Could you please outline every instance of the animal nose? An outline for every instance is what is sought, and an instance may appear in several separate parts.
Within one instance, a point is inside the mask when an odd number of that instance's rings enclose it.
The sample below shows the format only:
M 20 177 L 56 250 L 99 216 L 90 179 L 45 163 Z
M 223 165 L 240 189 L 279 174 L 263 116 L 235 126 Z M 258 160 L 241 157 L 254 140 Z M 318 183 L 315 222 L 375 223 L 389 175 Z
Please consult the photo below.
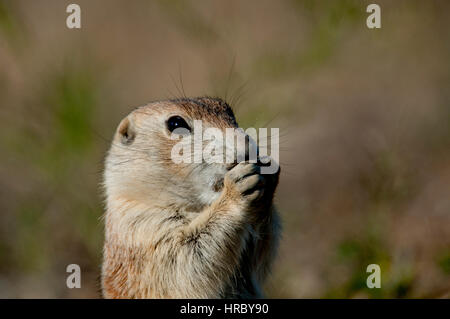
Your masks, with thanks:
M 237 132 L 236 134 L 237 136 L 234 154 L 232 162 L 226 165 L 227 169 L 231 169 L 239 163 L 245 161 L 256 160 L 258 156 L 258 148 L 255 141 L 247 134 L 243 132 Z
M 257 160 L 259 151 L 258 147 L 255 141 L 247 134 L 245 136 L 245 140 L 244 149 L 243 151 L 244 155 L 242 160 L 247 161 L 253 160 Z

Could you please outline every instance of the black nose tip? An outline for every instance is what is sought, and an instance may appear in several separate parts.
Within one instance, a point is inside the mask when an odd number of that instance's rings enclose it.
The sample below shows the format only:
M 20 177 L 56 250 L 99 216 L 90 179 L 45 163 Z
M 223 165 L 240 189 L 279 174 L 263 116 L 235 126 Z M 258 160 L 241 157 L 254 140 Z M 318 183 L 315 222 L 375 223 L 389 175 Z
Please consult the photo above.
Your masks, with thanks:
M 258 156 L 257 164 L 260 166 L 271 166 L 271 158 L 268 156 Z

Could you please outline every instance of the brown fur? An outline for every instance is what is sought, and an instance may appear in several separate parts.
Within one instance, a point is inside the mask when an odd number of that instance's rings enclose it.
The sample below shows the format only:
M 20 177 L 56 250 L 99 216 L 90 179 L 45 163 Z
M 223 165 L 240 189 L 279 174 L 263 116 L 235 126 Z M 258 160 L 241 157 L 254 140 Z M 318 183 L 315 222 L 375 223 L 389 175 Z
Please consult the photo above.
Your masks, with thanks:
M 170 116 L 177 115 L 189 121 L 202 120 L 204 125 L 223 129 L 237 126 L 233 113 L 223 100 L 211 98 L 198 98 L 155 102 L 135 110 L 122 121 L 116 133 L 106 160 L 104 183 L 106 198 L 104 260 L 102 270 L 102 287 L 104 298 L 239 298 L 262 297 L 261 286 L 267 275 L 276 250 L 279 234 L 279 218 L 272 204 L 273 195 L 278 182 L 279 173 L 272 175 L 260 175 L 256 164 L 242 163 L 229 168 L 224 164 L 175 164 L 171 159 L 171 148 L 177 141 L 170 140 L 166 122 Z M 223 186 L 219 189 L 211 183 L 218 178 L 223 178 Z

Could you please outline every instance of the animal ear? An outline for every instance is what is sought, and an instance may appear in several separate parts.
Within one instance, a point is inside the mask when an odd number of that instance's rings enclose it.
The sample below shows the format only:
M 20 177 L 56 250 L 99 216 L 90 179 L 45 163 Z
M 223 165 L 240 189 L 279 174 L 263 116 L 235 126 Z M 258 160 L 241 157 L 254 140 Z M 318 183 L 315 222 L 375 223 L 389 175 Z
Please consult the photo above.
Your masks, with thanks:
M 120 137 L 121 143 L 125 145 L 129 145 L 134 141 L 135 135 L 136 135 L 131 122 L 129 118 L 127 117 L 123 119 L 119 125 L 118 129 L 118 133 Z

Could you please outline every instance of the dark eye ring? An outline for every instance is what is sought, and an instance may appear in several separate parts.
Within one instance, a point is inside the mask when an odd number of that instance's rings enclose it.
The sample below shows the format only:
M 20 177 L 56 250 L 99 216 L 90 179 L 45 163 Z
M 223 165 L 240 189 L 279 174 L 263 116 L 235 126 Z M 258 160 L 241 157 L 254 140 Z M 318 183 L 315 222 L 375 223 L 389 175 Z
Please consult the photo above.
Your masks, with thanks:
M 183 128 L 189 130 L 187 131 L 191 131 L 190 127 L 182 117 L 178 116 L 171 116 L 167 121 L 167 127 L 170 132 L 172 132 L 176 129 Z

